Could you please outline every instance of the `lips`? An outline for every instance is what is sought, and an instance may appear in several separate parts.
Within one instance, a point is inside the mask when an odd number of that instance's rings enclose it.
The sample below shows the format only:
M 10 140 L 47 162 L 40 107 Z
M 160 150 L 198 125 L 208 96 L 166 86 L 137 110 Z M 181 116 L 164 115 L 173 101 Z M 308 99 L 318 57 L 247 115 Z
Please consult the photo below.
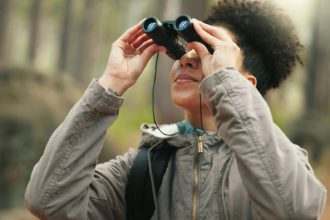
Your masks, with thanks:
M 200 81 L 196 79 L 187 74 L 180 74 L 176 77 L 175 82 L 181 83 L 190 82 L 198 82 Z

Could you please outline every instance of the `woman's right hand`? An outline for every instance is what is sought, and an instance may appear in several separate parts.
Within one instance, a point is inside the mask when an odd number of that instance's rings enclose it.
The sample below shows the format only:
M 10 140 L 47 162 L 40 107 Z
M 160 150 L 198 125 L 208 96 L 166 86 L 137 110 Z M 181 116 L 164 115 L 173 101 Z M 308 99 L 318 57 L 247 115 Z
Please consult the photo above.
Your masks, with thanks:
M 141 28 L 143 20 L 134 26 L 129 29 L 116 40 L 112 45 L 111 51 L 108 60 L 107 66 L 102 76 L 98 81 L 105 89 L 111 89 L 115 91 L 120 95 L 121 95 L 130 87 L 135 84 L 135 83 L 143 71 L 146 65 L 152 56 L 156 53 L 160 51 L 165 51 L 164 47 L 157 45 L 144 33 Z

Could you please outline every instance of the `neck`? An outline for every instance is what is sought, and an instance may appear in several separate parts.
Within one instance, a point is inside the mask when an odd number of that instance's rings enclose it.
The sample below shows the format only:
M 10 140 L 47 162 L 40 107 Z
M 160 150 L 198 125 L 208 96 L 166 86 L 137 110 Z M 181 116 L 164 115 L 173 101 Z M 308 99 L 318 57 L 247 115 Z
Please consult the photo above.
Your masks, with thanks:
M 199 112 L 194 114 L 193 114 L 190 112 L 185 111 L 184 115 L 184 119 L 190 123 L 193 127 L 205 130 L 206 131 L 212 131 L 216 132 L 217 130 L 217 128 L 213 115 L 209 113 L 203 112 L 202 119 L 203 125 L 201 125 L 201 116 Z

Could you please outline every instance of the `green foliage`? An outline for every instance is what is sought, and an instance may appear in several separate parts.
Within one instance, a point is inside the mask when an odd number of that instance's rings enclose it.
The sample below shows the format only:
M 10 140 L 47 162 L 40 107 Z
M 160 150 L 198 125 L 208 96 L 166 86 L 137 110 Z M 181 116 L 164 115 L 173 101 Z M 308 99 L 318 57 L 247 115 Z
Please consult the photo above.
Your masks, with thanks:
M 126 151 L 128 147 L 137 147 L 141 133 L 140 131 L 140 127 L 142 123 L 153 123 L 152 117 L 151 94 L 151 89 L 152 83 L 150 77 L 150 73 L 147 68 L 144 74 L 142 74 L 137 84 L 125 93 L 125 97 L 124 102 L 120 110 L 119 115 L 117 119 L 113 125 L 109 129 L 108 136 L 112 137 L 112 140 L 116 142 L 117 149 L 117 153 L 122 153 Z

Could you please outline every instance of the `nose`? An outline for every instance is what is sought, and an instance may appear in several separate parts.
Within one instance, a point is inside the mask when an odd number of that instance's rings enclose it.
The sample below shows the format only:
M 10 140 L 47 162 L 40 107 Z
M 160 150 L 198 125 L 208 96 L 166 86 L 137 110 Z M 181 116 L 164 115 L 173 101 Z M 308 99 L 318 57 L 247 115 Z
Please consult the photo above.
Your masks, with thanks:
M 188 52 L 180 58 L 179 62 L 181 67 L 187 67 L 194 68 L 194 69 L 198 68 L 199 57 L 198 57 L 197 53 L 193 50 L 192 50 Z

